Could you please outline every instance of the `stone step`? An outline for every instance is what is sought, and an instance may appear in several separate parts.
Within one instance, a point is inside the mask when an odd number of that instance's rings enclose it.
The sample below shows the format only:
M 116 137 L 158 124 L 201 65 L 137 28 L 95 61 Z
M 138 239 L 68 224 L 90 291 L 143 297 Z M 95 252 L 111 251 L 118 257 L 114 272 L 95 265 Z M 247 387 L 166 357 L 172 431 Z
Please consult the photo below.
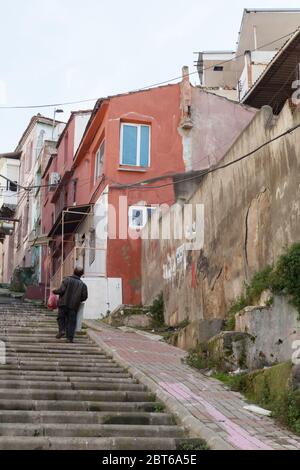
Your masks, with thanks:
M 94 367 L 96 366 L 100 367 L 105 366 L 116 367 L 120 367 L 111 359 L 102 358 L 100 359 L 90 359 L 87 361 L 84 356 L 80 356 L 77 358 L 68 358 L 50 357 L 42 358 L 44 357 L 32 358 L 19 356 L 15 357 L 10 356 L 6 356 L 6 365 L 11 365 L 15 364 L 24 365 L 30 364 L 35 365 L 43 365 L 47 364 L 56 365 L 77 365 L 84 366 L 88 363 L 89 365 Z
M 5 365 L 1 366 L 1 370 L 20 370 L 21 366 L 21 370 L 44 371 L 50 371 L 73 372 L 95 373 L 110 372 L 118 372 L 122 373 L 124 369 L 116 365 L 90 366 L 92 367 L 86 366 L 79 366 L 52 364 L 38 363 L 36 364 L 32 363 L 29 364 L 22 364 L 19 368 L 17 364 Z
M 92 362 L 102 362 L 106 359 L 111 361 L 111 358 L 103 354 L 99 355 L 83 354 L 84 355 L 70 353 L 68 354 L 58 353 L 54 353 L 34 352 L 29 353 L 8 351 L 6 349 L 6 358 L 9 359 L 11 358 L 24 359 L 24 360 L 29 359 L 44 361 L 50 360 L 50 359 L 58 361 L 63 360 L 84 360 L 87 362 L 91 361 Z
M 177 438 L 183 437 L 184 433 L 181 427 L 175 425 L 171 426 L 155 425 L 127 425 L 84 424 L 86 425 L 69 423 L 65 424 L 40 424 L 0 423 L 0 436 L 45 437 L 43 436 L 56 437 L 99 437 L 97 438 L 106 437 L 147 437 L 156 438 L 160 437 Z
M 10 345 L 6 344 L 6 352 L 15 352 L 22 353 L 22 352 L 30 354 L 50 354 L 48 355 L 57 354 L 69 354 L 76 355 L 85 354 L 92 355 L 98 357 L 98 356 L 111 357 L 106 355 L 98 349 L 94 347 L 90 346 L 80 346 L 74 347 L 74 345 L 66 343 L 61 343 L 57 342 L 49 347 L 46 347 L 42 345 L 38 346 L 38 345 L 33 346 L 27 345 L 16 345 L 18 344 Z
M 142 391 L 104 391 L 72 390 L 60 390 L 56 391 L 50 390 L 40 390 L 28 389 L 24 390 L 6 389 L 0 389 L 0 400 L 16 399 L 25 400 L 70 400 L 74 401 L 78 400 L 89 401 L 109 401 L 113 402 L 126 401 L 154 401 L 153 395 L 148 392 Z
M 45 343 L 50 344 L 55 342 L 55 336 L 51 335 L 46 336 L 46 335 L 42 336 L 38 335 L 31 335 L 25 336 L 21 335 L 19 336 L 15 334 L 14 336 L 1 333 L 0 336 L 0 340 L 5 342 L 9 344 L 16 343 Z M 88 338 L 84 337 L 76 337 L 75 342 L 80 345 L 90 345 L 92 344 Z
M 42 353 L 60 352 L 70 354 L 70 353 L 79 354 L 84 353 L 88 353 L 92 354 L 97 353 L 97 349 L 91 344 L 68 343 L 66 340 L 58 340 L 54 339 L 55 342 L 47 343 L 41 343 L 29 344 L 23 343 L 19 344 L 15 342 L 6 341 L 5 344 L 8 352 L 14 350 L 18 352 L 22 351 L 27 352 L 36 352 L 40 351 Z M 99 348 L 98 351 L 99 354 Z
M 20 303 L 12 303 L 14 304 L 9 304 L 5 307 L 1 306 L 1 317 L 10 316 L 11 318 L 14 317 L 18 319 L 22 319 L 35 318 L 38 320 L 48 319 L 50 321 L 55 320 L 57 316 L 57 313 L 53 313 L 49 314 L 44 311 L 37 308 L 33 308 L 29 306 L 23 309 L 20 314 Z
M 11 410 L 15 411 L 19 410 L 28 411 L 71 411 L 102 412 L 106 412 L 110 411 L 115 412 L 135 412 L 139 411 L 148 412 L 155 412 L 155 410 L 160 408 L 161 404 L 157 402 L 123 402 L 114 402 L 104 401 L 100 402 L 92 401 L 76 401 L 68 400 L 70 401 L 62 400 L 58 401 L 54 400 L 32 400 L 26 399 L 24 400 L 12 398 L 10 399 L 0 399 L 0 410 Z
M 31 328 L 31 329 L 23 327 L 18 327 L 4 328 L 0 326 L 1 334 L 9 336 L 29 334 L 35 336 L 40 335 L 52 337 L 56 335 L 58 331 L 58 328 L 53 327 L 53 328 L 48 327 L 42 328 Z M 84 331 L 82 332 L 77 332 L 76 335 L 78 337 L 82 337 L 86 336 L 86 332 Z
M 73 377 L 78 379 L 83 377 L 84 379 L 91 378 L 95 378 L 96 380 L 104 378 L 131 378 L 130 374 L 124 372 L 122 368 L 121 371 L 107 372 L 93 373 L 85 372 L 84 374 L 80 371 L 63 371 L 49 370 L 45 371 L 37 370 L 33 370 L 7 369 L 3 370 L 1 365 L 0 370 L 0 377 L 5 376 L 13 376 L 13 377 L 21 375 L 27 377 L 36 376 L 37 374 L 45 380 L 47 377 L 47 380 L 55 380 L 56 377 L 64 377 L 68 378 Z
M 57 316 L 50 318 L 41 315 L 27 314 L 21 316 L 17 316 L 12 313 L 8 313 L 4 315 L 0 315 L 0 321 L 3 325 L 5 321 L 7 327 L 13 327 L 21 325 L 25 327 L 33 327 L 35 328 L 40 326 L 44 326 L 47 324 L 52 327 L 57 326 Z
M 0 339 L 6 343 L 6 363 L 0 367 L 0 450 L 51 450 L 78 450 L 82 449 L 125 450 L 174 450 L 184 437 L 184 429 L 176 425 L 174 417 L 168 413 L 162 413 L 162 406 L 143 384 L 134 379 L 127 371 L 97 347 L 87 335 L 85 331 L 75 336 L 75 344 L 66 343 L 65 338 L 58 341 L 55 337 L 58 330 L 55 312 L 48 312 L 43 308 L 20 304 L 0 307 Z
M 21 389 L 34 390 L 77 390 L 81 391 L 90 390 L 99 391 L 97 390 L 110 391 L 144 391 L 147 389 L 144 385 L 133 383 L 102 382 L 75 382 L 67 381 L 58 383 L 54 382 L 19 380 L 0 380 L 0 390 L 8 389 L 21 390 Z
M 41 336 L 41 332 L 36 330 L 37 331 L 30 333 L 32 332 L 23 328 L 21 328 L 18 332 L 15 328 L 13 332 L 12 330 L 6 329 L 0 327 L 1 335 L 5 336 L 8 338 L 12 336 L 19 336 L 17 335 L 24 336 L 31 335 L 31 333 L 33 337 L 39 337 Z M 51 341 L 55 339 L 58 332 L 57 328 L 50 329 L 48 328 L 44 330 L 44 334 L 42 336 L 43 338 L 46 337 Z M 76 335 L 76 339 L 80 340 L 84 339 L 88 339 L 86 332 L 77 332 Z M 60 340 L 64 340 L 64 337 L 63 339 Z
M 77 450 L 129 450 L 161 450 L 165 451 L 170 450 L 176 450 L 180 440 L 173 438 L 134 438 L 130 437 L 122 438 L 117 437 L 113 438 L 73 438 L 37 437 L 0 437 L 0 450 Z
M 0 382 L 3 383 L 3 381 L 16 381 L 14 380 L 23 381 L 33 381 L 31 382 L 39 381 L 47 383 L 51 383 L 55 378 L 55 382 L 81 382 L 93 384 L 94 383 L 136 383 L 138 382 L 130 377 L 126 378 L 120 378 L 116 375 L 112 377 L 92 377 L 94 376 L 86 377 L 74 377 L 62 375 L 63 376 L 53 376 L 31 375 L 25 375 L 21 372 L 14 375 L 13 374 L 7 375 L 0 375 Z
M 75 424 L 95 424 L 134 425 L 173 425 L 175 424 L 173 416 L 167 413 L 135 412 L 89 412 L 51 411 L 1 411 L 1 418 L 4 423 L 36 423 L 40 424 L 59 423 L 66 424 L 70 423 Z
M 26 334 L 30 333 L 30 335 L 37 335 L 46 336 L 55 334 L 56 331 L 57 333 L 57 329 L 54 325 L 50 327 L 51 326 L 43 326 L 37 327 L 37 326 L 29 328 L 26 326 L 12 326 L 8 327 L 7 325 L 5 326 L 0 325 L 1 330 L 2 334 L 9 335 L 15 335 L 13 334 L 19 335 L 23 334 L 28 335 Z
M 22 328 L 18 331 L 12 332 L 7 331 L 5 328 L 1 328 L 0 336 L 6 338 L 6 339 L 10 338 L 14 338 L 21 341 L 26 338 L 39 339 L 44 341 L 44 343 L 46 339 L 52 341 L 54 335 L 54 339 L 57 333 L 58 329 L 54 327 L 51 332 L 44 331 L 43 333 L 36 331 L 32 331 L 28 328 Z M 86 341 L 92 344 L 90 340 L 86 334 L 82 335 L 79 334 L 78 338 L 81 342 Z
M 0 327 L 15 328 L 22 327 L 32 329 L 30 328 L 35 328 L 40 327 L 38 328 L 47 327 L 53 328 L 56 327 L 57 329 L 57 322 L 55 321 L 50 321 L 47 319 L 41 319 L 34 321 L 24 320 L 23 318 L 13 319 L 12 316 L 7 317 L 9 318 L 4 319 L 4 317 L 0 315 Z
M 51 328 L 58 327 L 57 322 L 52 320 L 30 317 L 26 317 L 26 321 L 23 316 L 18 319 L 13 318 L 12 315 L 2 316 L 0 314 L 0 323 L 1 327 L 10 328 L 19 328 L 19 327 L 31 329 L 32 328 L 38 328 L 47 327 Z

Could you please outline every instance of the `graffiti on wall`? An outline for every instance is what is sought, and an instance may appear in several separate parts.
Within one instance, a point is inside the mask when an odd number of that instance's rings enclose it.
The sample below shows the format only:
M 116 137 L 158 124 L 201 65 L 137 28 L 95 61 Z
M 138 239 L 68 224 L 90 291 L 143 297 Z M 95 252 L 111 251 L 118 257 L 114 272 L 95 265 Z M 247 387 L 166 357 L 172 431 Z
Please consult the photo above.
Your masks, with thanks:
M 183 273 L 186 271 L 187 263 L 187 253 L 185 243 L 179 247 L 172 254 L 168 253 L 166 263 L 163 264 L 163 276 L 164 280 L 168 281 L 172 281 L 176 277 L 178 273 Z

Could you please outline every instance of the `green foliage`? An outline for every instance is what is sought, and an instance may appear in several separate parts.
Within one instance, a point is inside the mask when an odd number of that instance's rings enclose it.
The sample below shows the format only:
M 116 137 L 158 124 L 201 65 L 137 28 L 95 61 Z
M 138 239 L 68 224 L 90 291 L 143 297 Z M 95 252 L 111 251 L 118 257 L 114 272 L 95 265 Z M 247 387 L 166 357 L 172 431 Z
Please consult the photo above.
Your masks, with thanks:
M 247 388 L 247 374 L 244 374 L 232 375 L 226 372 L 217 372 L 212 376 L 216 379 L 222 382 L 228 386 L 229 386 L 231 390 L 238 392 L 240 392 L 245 393 Z
M 258 301 L 263 291 L 269 289 L 271 281 L 272 276 L 273 268 L 268 265 L 265 269 L 255 274 L 250 284 L 246 286 L 246 296 L 247 302 L 251 305 Z
M 203 440 L 199 439 L 190 439 L 182 441 L 181 441 L 177 447 L 177 450 L 184 451 L 204 451 L 210 450 L 207 443 Z
M 164 312 L 164 300 L 162 292 L 154 301 L 151 307 L 150 308 L 150 314 L 152 318 L 156 325 L 161 326 L 165 325 Z
M 299 390 L 297 391 L 291 391 L 288 393 L 286 402 L 287 404 L 287 422 L 288 426 L 292 429 L 298 434 L 300 435 L 300 392 Z
M 227 319 L 225 325 L 225 330 L 228 331 L 234 331 L 235 329 L 235 315 L 240 311 L 246 307 L 248 305 L 247 300 L 245 296 L 241 296 L 233 302 L 229 311 L 228 310 Z
M 269 266 L 262 271 L 258 272 L 254 275 L 250 284 L 245 284 L 245 293 L 237 299 L 233 303 L 228 313 L 228 317 L 225 328 L 228 331 L 233 331 L 235 328 L 235 315 L 240 311 L 246 307 L 255 304 L 259 299 L 263 291 L 270 288 L 272 276 L 273 268 Z
M 164 404 L 162 403 L 156 403 L 154 406 L 154 411 L 157 413 L 162 413 L 164 412 L 166 408 Z
M 273 292 L 280 295 L 287 295 L 291 296 L 290 302 L 297 310 L 300 315 L 300 243 L 298 243 L 293 245 L 288 249 L 285 252 L 279 259 L 272 274 L 271 287 Z
M 245 374 L 233 375 L 223 372 L 214 373 L 214 377 L 229 386 L 232 390 L 241 392 L 251 401 L 272 411 L 272 415 L 276 420 L 296 433 L 300 435 L 300 390 L 292 390 L 289 386 L 289 381 L 292 365 L 291 363 L 283 363 L 265 370 L 261 370 Z
M 272 413 L 275 418 L 282 424 L 286 426 L 296 433 L 300 435 L 300 392 L 298 389 L 297 391 L 289 390 L 288 393 L 282 395 L 279 400 L 276 401 L 272 409 Z
M 286 250 L 284 254 L 279 259 L 274 267 L 269 266 L 254 275 L 251 283 L 245 285 L 245 292 L 233 302 L 229 311 L 228 311 L 225 329 L 231 331 L 235 329 L 235 315 L 247 306 L 255 305 L 264 290 L 270 289 L 274 294 L 290 296 L 290 304 L 294 306 L 300 314 L 300 243 L 296 243 Z M 266 305 L 270 307 L 273 303 L 273 298 L 271 298 Z
M 186 360 L 186 363 L 191 367 L 201 370 L 213 368 L 217 365 L 214 363 L 209 359 L 207 349 L 205 345 L 201 343 L 199 343 L 196 348 L 197 349 L 191 350 L 190 350 Z
M 150 393 L 149 396 L 149 401 L 152 402 L 156 402 L 157 398 L 155 393 Z
M 190 321 L 187 319 L 183 321 L 176 327 L 177 330 L 181 330 L 184 329 L 190 325 Z

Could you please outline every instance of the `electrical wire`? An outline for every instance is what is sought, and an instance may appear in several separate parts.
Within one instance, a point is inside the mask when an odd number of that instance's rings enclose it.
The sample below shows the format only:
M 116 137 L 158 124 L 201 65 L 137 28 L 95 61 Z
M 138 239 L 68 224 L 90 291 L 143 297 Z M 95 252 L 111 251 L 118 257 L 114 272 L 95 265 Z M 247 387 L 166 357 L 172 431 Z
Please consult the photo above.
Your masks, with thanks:
M 203 170 L 203 172 L 193 176 L 161 185 L 149 186 L 150 181 L 148 180 L 139 181 L 135 183 L 128 185 L 121 184 L 113 180 L 109 180 L 114 186 L 114 188 L 123 189 L 129 189 L 133 190 L 138 189 L 150 190 L 155 189 L 160 189 L 169 186 L 173 186 L 180 183 L 197 179 L 213 172 L 218 171 L 234 164 L 252 155 L 260 150 L 266 146 L 283 137 L 286 135 L 291 133 L 300 127 L 300 123 L 294 127 L 290 128 L 283 133 L 269 140 L 261 145 L 250 152 L 226 164 L 214 167 L 208 170 Z M 34 187 L 24 188 L 24 195 L 30 191 L 34 189 L 38 189 L 39 185 Z M 174 174 L 164 175 L 158 179 L 167 178 L 173 178 Z M 77 188 L 86 186 L 88 182 L 78 186 Z M 44 185 L 40 187 L 47 187 L 47 185 Z M 33 197 L 36 195 L 30 195 Z M 52 188 L 54 185 L 51 185 Z
M 123 189 L 159 189 L 169 186 L 173 186 L 184 182 L 191 181 L 215 172 L 233 165 L 251 156 L 256 153 L 263 148 L 272 143 L 278 140 L 286 135 L 290 134 L 300 127 L 300 123 L 291 128 L 262 144 L 258 147 L 246 154 L 232 161 L 222 165 L 216 166 L 208 170 L 204 170 L 203 173 L 198 173 L 198 174 L 181 180 L 175 181 L 161 185 L 153 186 L 148 186 L 144 188 L 143 184 L 147 184 L 147 179 L 143 182 L 134 183 L 130 185 L 115 185 L 116 188 Z
M 0 106 L 0 110 L 10 110 L 29 109 L 48 108 L 52 108 L 60 106 L 65 106 L 85 103 L 97 101 L 99 97 L 97 98 L 92 98 L 75 101 L 62 102 L 49 104 L 33 105 L 4 106 Z M 128 94 L 149 89 L 160 86 L 182 79 L 182 76 L 177 76 L 164 81 L 159 82 L 137 89 L 132 90 L 124 93 L 124 94 Z M 250 52 L 254 52 L 264 48 L 288 37 L 290 37 L 298 31 L 299 31 L 299 27 L 297 29 L 270 42 L 264 44 L 256 48 L 251 50 Z M 230 59 L 219 62 L 218 63 L 219 66 L 236 60 L 244 56 L 244 54 L 239 54 Z M 212 65 L 207 67 L 203 68 L 203 72 L 212 69 L 216 65 Z M 190 72 L 185 76 L 190 76 L 196 74 L 198 74 L 198 70 Z
M 132 185 L 122 185 L 118 183 L 115 183 L 117 187 L 124 189 L 135 189 L 139 187 L 146 190 L 149 189 L 159 189 L 164 187 L 199 178 L 199 173 L 198 175 L 180 181 L 176 181 L 172 183 L 168 183 L 164 185 L 143 187 L 142 185 L 147 184 L 147 180 L 131 184 Z M 95 99 L 84 100 L 61 103 L 57 103 L 49 105 L 20 106 L 0 107 L 0 109 L 25 109 L 43 107 L 47 107 L 60 106 L 70 104 L 77 104 L 90 101 L 95 101 Z M 54 188 L 59 186 L 57 185 L 36 185 L 27 187 L 23 186 L 16 182 L 11 180 L 4 175 L 0 174 L 3 179 L 13 184 L 25 192 L 29 192 L 35 189 L 44 188 Z M 252 50 L 252 52 L 261 49 L 279 41 L 296 33 L 300 29 L 298 28 L 292 32 L 263 45 Z M 162 84 L 182 78 L 183 77 L 176 77 L 167 81 L 154 84 L 140 89 L 141 90 L 162 85 Z M 298 126 L 295 127 L 287 131 L 276 138 L 262 145 L 264 146 L 296 129 Z M 202 176 L 218 170 L 226 166 L 217 166 L 203 173 Z M 245 156 L 230 163 L 231 164 L 235 163 L 246 157 L 251 155 L 263 147 L 259 147 Z M 218 65 L 227 63 L 237 59 L 243 56 L 243 54 L 241 54 L 220 63 Z M 212 68 L 214 66 L 210 66 L 203 69 L 204 71 Z M 191 72 L 186 75 L 191 75 L 199 72 Z M 203 160 L 209 158 L 208 154 Z M 276 94 L 273 99 L 277 96 Z M 15 195 L 10 196 L 14 197 Z
M 278 140 L 286 135 L 290 134 L 300 127 L 300 124 L 298 124 L 262 144 L 248 153 L 232 161 L 225 164 L 216 166 L 210 169 L 201 171 L 195 175 L 183 179 L 160 185 L 149 186 L 150 180 L 145 180 L 141 181 L 128 185 L 120 184 L 109 179 L 109 182 L 113 183 L 113 187 L 119 189 L 125 189 L 134 190 L 138 189 L 146 190 L 159 189 L 170 186 L 173 186 L 180 183 L 195 180 L 201 178 L 211 173 L 224 169 L 237 163 L 251 156 L 256 153 L 263 148 L 272 143 Z M 28 195 L 30 190 L 39 188 L 39 186 L 35 186 L 37 187 L 24 188 L 23 196 Z M 173 178 L 174 174 L 172 175 L 164 175 L 157 179 L 168 178 Z M 81 186 L 85 186 L 87 183 Z

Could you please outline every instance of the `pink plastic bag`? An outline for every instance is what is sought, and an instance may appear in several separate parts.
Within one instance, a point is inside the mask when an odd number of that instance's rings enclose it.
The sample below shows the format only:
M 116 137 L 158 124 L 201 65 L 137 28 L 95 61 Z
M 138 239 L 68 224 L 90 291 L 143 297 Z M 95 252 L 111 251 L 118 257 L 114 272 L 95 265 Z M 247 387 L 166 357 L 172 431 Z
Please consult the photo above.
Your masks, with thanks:
M 51 293 L 48 300 L 47 307 L 50 310 L 56 310 L 58 307 L 58 296 L 52 293 Z

